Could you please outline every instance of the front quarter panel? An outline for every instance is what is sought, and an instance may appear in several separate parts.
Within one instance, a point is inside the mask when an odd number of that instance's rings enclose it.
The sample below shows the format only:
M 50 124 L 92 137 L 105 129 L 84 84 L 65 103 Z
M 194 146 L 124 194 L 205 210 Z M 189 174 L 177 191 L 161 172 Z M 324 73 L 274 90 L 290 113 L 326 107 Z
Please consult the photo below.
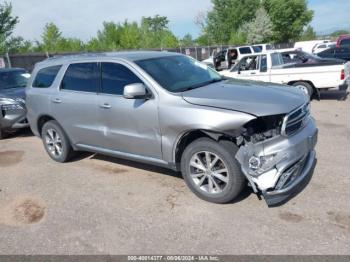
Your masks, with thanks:
M 189 132 L 197 130 L 203 130 L 221 133 L 225 133 L 225 131 L 238 130 L 246 123 L 255 118 L 255 116 L 240 112 L 209 107 L 193 105 L 185 101 L 180 97 L 176 97 L 176 101 L 169 101 L 166 103 L 162 103 L 159 107 L 159 115 L 162 137 L 162 148 L 164 160 L 170 163 L 175 163 L 175 158 L 176 146 L 182 137 Z

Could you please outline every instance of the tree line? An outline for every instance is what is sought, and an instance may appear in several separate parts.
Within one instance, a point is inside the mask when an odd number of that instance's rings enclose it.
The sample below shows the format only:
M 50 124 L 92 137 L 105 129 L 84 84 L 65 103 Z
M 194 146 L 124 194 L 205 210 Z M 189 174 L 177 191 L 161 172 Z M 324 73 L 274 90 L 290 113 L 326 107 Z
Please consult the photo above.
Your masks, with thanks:
M 102 29 L 97 32 L 96 36 L 87 41 L 83 41 L 77 38 L 65 37 L 56 24 L 49 22 L 44 26 L 40 40 L 30 41 L 20 36 L 13 36 L 13 32 L 20 19 L 12 14 L 12 5 L 7 2 L 0 3 L 0 53 L 57 52 L 104 51 L 132 49 L 175 48 L 180 46 L 187 47 L 198 45 L 215 45 L 228 44 L 237 45 L 261 43 L 265 42 L 274 43 L 285 43 L 300 40 L 311 40 L 316 38 L 316 34 L 310 23 L 313 17 L 313 11 L 308 9 L 306 0 L 212 0 L 213 8 L 207 12 L 202 12 L 197 15 L 194 22 L 201 28 L 201 35 L 195 39 L 188 33 L 182 38 L 177 38 L 169 28 L 169 21 L 167 17 L 158 15 L 151 17 L 143 17 L 139 23 L 126 20 L 122 22 L 103 22 Z M 347 33 L 346 30 L 333 33 Z

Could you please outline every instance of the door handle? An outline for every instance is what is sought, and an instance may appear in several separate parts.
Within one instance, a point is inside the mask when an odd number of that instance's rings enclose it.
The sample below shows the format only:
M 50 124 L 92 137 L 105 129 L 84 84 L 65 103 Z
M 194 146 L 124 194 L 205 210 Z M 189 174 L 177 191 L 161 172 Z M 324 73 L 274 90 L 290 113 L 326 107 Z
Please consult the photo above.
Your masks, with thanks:
M 256 72 L 251 72 L 251 75 L 256 75 Z
M 58 104 L 62 103 L 62 100 L 58 98 L 56 98 L 52 100 L 52 102 Z
M 111 107 L 111 105 L 107 103 L 104 103 L 106 104 L 100 105 L 100 108 L 106 109 L 110 109 Z

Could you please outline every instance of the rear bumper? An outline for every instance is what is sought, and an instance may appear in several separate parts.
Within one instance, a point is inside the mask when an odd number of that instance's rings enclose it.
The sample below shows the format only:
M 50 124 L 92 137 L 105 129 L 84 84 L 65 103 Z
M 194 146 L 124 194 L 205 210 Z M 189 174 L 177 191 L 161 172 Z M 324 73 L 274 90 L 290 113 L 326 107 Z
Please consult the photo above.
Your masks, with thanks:
M 347 83 L 345 84 L 343 84 L 339 86 L 339 90 L 342 91 L 347 91 L 347 90 L 349 86 Z

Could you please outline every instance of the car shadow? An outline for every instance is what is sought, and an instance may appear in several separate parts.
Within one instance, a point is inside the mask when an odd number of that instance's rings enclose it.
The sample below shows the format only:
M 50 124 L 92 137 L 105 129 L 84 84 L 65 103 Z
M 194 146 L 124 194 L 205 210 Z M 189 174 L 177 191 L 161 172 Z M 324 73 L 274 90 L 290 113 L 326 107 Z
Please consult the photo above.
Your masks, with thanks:
M 5 140 L 13 140 L 11 139 L 30 137 L 34 136 L 30 128 L 22 128 L 24 129 L 20 129 L 13 132 L 6 133 L 6 136 L 2 139 Z
M 116 164 L 134 168 L 147 171 L 161 174 L 181 179 L 183 179 L 181 173 L 179 172 L 174 171 L 170 169 L 149 164 L 137 162 L 136 161 L 128 160 L 97 154 L 93 154 L 88 158 L 92 159 L 108 162 Z
M 310 175 L 301 183 L 296 191 L 287 198 L 280 202 L 272 205 L 269 205 L 269 208 L 274 208 L 279 207 L 284 205 L 301 193 L 309 184 L 311 182 L 312 178 L 314 175 L 315 168 L 317 163 L 317 159 L 316 159 L 310 171 Z
M 347 100 L 347 98 L 349 94 L 350 93 L 346 91 L 336 90 L 330 90 L 326 91 L 321 91 L 320 94 L 320 100 L 334 100 L 343 101 Z
M 138 162 L 104 155 L 85 152 L 79 152 L 79 154 L 70 161 L 73 162 L 79 161 L 85 159 L 90 159 L 102 161 L 124 166 L 129 167 L 156 173 L 176 178 L 183 180 L 181 172 L 177 172 L 170 169 L 149 164 L 143 163 Z M 226 204 L 234 204 L 242 201 L 249 197 L 253 192 L 252 188 L 245 186 L 241 193 L 232 201 Z

